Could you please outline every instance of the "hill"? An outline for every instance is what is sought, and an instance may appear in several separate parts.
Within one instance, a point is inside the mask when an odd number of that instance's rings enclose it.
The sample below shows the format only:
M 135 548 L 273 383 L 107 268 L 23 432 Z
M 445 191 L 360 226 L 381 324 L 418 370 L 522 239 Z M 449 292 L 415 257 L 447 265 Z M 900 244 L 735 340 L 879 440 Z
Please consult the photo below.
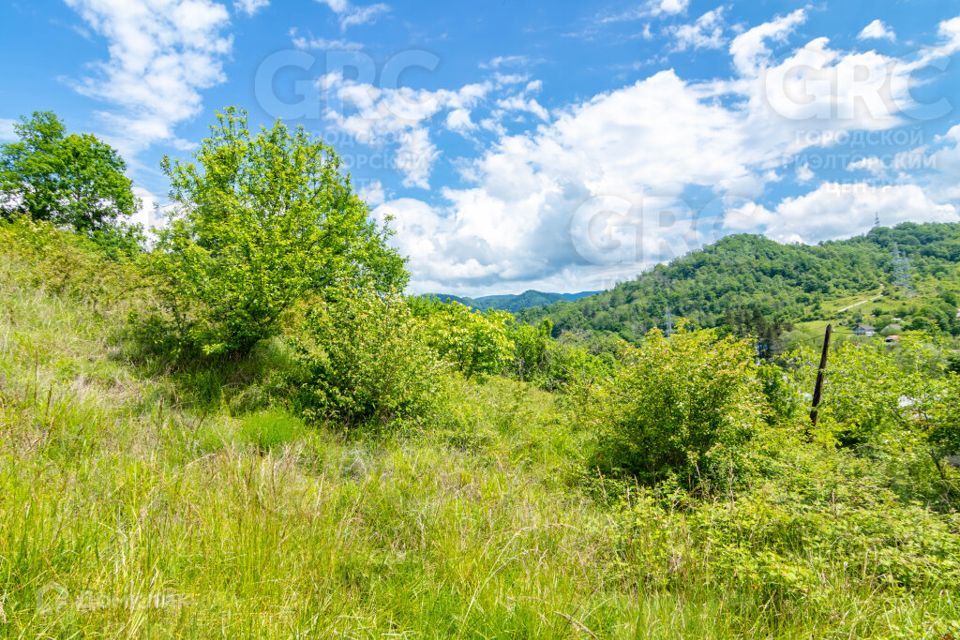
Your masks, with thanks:
M 349 432 L 337 419 L 309 420 L 281 390 L 293 370 L 288 335 L 262 343 L 245 357 L 175 360 L 155 351 L 155 324 L 133 331 L 152 294 L 137 261 L 106 259 L 90 241 L 49 227 L 0 223 L 0 559 L 0 634 L 12 637 L 314 637 L 737 638 L 946 637 L 956 630 L 960 576 L 955 470 L 942 467 L 921 433 L 900 427 L 916 413 L 899 402 L 907 383 L 929 391 L 912 394 L 939 411 L 956 410 L 957 378 L 902 374 L 887 351 L 837 352 L 832 369 L 848 390 L 839 404 L 828 388 L 825 416 L 846 436 L 867 438 L 876 428 L 882 463 L 802 437 L 798 388 L 809 389 L 812 363 L 794 372 L 798 378 L 767 401 L 749 344 L 689 332 L 636 349 L 613 370 L 589 367 L 589 359 L 550 343 L 545 355 L 564 371 L 585 367 L 582 390 L 550 392 L 504 375 L 445 378 L 442 411 L 427 423 L 400 423 Z M 594 450 L 614 455 L 625 429 L 637 443 L 622 452 L 709 469 L 715 464 L 740 480 L 724 492 L 681 490 L 679 474 L 662 485 L 594 474 Z M 342 315 L 330 344 L 373 344 L 374 366 L 354 363 L 340 381 L 347 392 L 370 369 L 387 385 L 409 351 L 382 349 L 397 333 L 371 329 L 359 341 Z M 467 324 L 444 331 L 458 340 L 477 327 Z M 736 428 L 715 448 L 710 430 Z M 701 446 L 713 448 L 698 458 L 675 446 Z M 539 334 L 528 331 L 520 353 L 530 353 Z M 869 410 L 870 423 L 853 419 Z
M 875 228 L 866 235 L 847 240 L 827 242 L 815 246 L 784 244 L 757 235 L 732 235 L 643 274 L 608 291 L 577 301 L 560 303 L 520 314 L 528 322 L 548 317 L 554 321 L 556 331 L 589 330 L 614 333 L 633 341 L 655 326 L 663 328 L 681 316 L 702 327 L 726 326 L 746 332 L 761 333 L 807 322 L 818 322 L 844 315 L 853 323 L 868 311 L 884 322 L 899 316 L 914 327 L 960 334 L 956 313 L 960 287 L 960 224 L 906 224 L 891 228 Z
M 480 311 L 493 310 L 499 310 L 517 313 L 527 309 L 546 306 L 560 302 L 579 300 L 599 293 L 592 291 L 573 293 L 552 293 L 528 290 L 520 294 L 504 294 L 484 296 L 474 298 L 468 297 L 461 297 L 449 294 L 427 294 L 427 297 L 432 297 L 445 302 L 455 301 Z

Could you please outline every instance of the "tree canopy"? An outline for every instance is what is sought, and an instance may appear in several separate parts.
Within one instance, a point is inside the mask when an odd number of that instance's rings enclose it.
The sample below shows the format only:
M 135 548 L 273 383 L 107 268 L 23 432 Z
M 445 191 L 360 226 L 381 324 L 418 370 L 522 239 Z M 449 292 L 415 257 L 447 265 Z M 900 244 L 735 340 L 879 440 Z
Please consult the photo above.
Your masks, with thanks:
M 115 149 L 91 134 L 67 133 L 64 125 L 53 112 L 35 112 L 29 119 L 24 118 L 14 127 L 19 140 L 0 146 L 0 213 L 6 218 L 23 214 L 37 220 L 51 222 L 59 226 L 67 226 L 88 234 L 107 230 L 116 223 L 133 214 L 137 207 L 131 181 L 125 174 L 126 164 Z
M 386 244 L 387 232 L 370 220 L 367 205 L 355 194 L 334 150 L 299 128 L 292 131 L 280 122 L 253 135 L 249 129 L 245 112 L 228 108 L 218 118 L 196 155 L 196 162 L 175 162 L 166 157 L 161 165 L 171 182 L 171 198 L 176 205 L 170 226 L 161 233 L 155 265 L 163 283 L 162 296 L 182 333 L 208 353 L 242 352 L 276 332 L 280 315 L 293 304 L 337 284 L 361 283 L 383 293 L 404 288 L 408 277 L 401 257 Z

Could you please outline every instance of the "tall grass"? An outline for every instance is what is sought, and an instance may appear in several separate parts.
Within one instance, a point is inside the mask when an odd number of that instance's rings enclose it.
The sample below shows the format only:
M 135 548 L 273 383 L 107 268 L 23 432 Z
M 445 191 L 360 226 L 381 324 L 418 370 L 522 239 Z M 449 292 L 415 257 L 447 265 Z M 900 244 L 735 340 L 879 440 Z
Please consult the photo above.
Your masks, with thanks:
M 568 426 L 551 396 L 516 382 L 494 379 L 482 384 L 451 381 L 463 400 L 452 407 L 450 421 L 436 429 L 370 438 L 349 438 L 305 426 L 278 408 L 245 412 L 227 398 L 185 403 L 181 382 L 128 365 L 112 340 L 125 311 L 99 308 L 70 292 L 48 290 L 26 277 L 29 269 L 15 253 L 0 251 L 0 584 L 0 634 L 20 638 L 143 637 L 556 638 L 776 638 L 933 637 L 960 614 L 957 594 L 875 589 L 851 584 L 827 603 L 809 607 L 801 598 L 777 603 L 752 590 L 706 581 L 707 565 L 685 566 L 683 579 L 667 586 L 648 579 L 663 567 L 644 564 L 643 554 L 623 552 L 623 520 L 603 497 L 582 489 L 584 435 Z M 631 523 L 633 539 L 662 545 L 658 521 Z

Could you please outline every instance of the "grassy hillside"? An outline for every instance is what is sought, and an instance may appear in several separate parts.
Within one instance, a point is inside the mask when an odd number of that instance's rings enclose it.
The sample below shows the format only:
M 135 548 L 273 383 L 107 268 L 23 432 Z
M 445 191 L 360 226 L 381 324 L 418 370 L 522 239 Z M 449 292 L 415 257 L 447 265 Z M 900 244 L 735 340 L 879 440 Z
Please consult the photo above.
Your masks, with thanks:
M 771 431 L 755 456 L 764 477 L 737 495 L 696 502 L 669 484 L 654 492 L 597 477 L 586 458 L 593 431 L 571 418 L 576 397 L 551 394 L 496 375 L 481 381 L 449 377 L 452 401 L 445 420 L 429 427 L 346 435 L 334 425 L 306 424 L 277 401 L 254 402 L 283 352 L 276 343 L 264 345 L 247 358 L 180 368 L 143 356 L 127 331 L 129 312 L 143 308 L 151 294 L 133 265 L 103 259 L 82 241 L 62 233 L 1 226 L 0 233 L 0 635 L 11 637 L 677 638 L 942 638 L 959 631 L 960 523 L 951 511 L 936 512 L 907 494 L 901 472 Z
M 474 298 L 453 296 L 448 294 L 429 294 L 429 297 L 433 297 L 446 302 L 454 301 L 480 311 L 493 310 L 499 310 L 518 313 L 526 309 L 550 305 L 558 302 L 579 300 L 596 294 L 598 292 L 558 293 L 549 293 L 532 290 L 528 290 L 521 294 L 509 294 L 482 296 Z
M 960 224 L 905 224 L 892 228 L 876 228 L 863 237 L 813 246 L 780 244 L 761 236 L 734 235 L 661 266 L 613 289 L 579 301 L 562 303 L 522 314 L 528 321 L 550 316 L 558 331 L 586 329 L 615 333 L 634 341 L 653 327 L 664 328 L 670 318 L 685 317 L 702 327 L 730 326 L 748 331 L 763 330 L 753 318 L 763 318 L 759 324 L 787 325 L 838 319 L 870 321 L 874 310 L 888 322 L 898 313 L 904 325 L 917 318 L 916 328 L 960 334 L 956 313 L 960 296 Z

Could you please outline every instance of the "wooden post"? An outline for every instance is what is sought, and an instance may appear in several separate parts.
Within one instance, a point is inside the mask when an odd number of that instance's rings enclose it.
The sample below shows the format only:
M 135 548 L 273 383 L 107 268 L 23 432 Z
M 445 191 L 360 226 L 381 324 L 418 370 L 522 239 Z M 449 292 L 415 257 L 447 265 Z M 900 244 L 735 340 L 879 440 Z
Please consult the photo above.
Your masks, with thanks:
M 821 358 L 817 375 L 810 416 L 811 421 L 813 426 L 816 426 L 818 418 L 818 407 L 821 401 L 823 381 L 828 361 L 829 350 L 832 333 L 832 325 L 828 324 L 826 328 Z

